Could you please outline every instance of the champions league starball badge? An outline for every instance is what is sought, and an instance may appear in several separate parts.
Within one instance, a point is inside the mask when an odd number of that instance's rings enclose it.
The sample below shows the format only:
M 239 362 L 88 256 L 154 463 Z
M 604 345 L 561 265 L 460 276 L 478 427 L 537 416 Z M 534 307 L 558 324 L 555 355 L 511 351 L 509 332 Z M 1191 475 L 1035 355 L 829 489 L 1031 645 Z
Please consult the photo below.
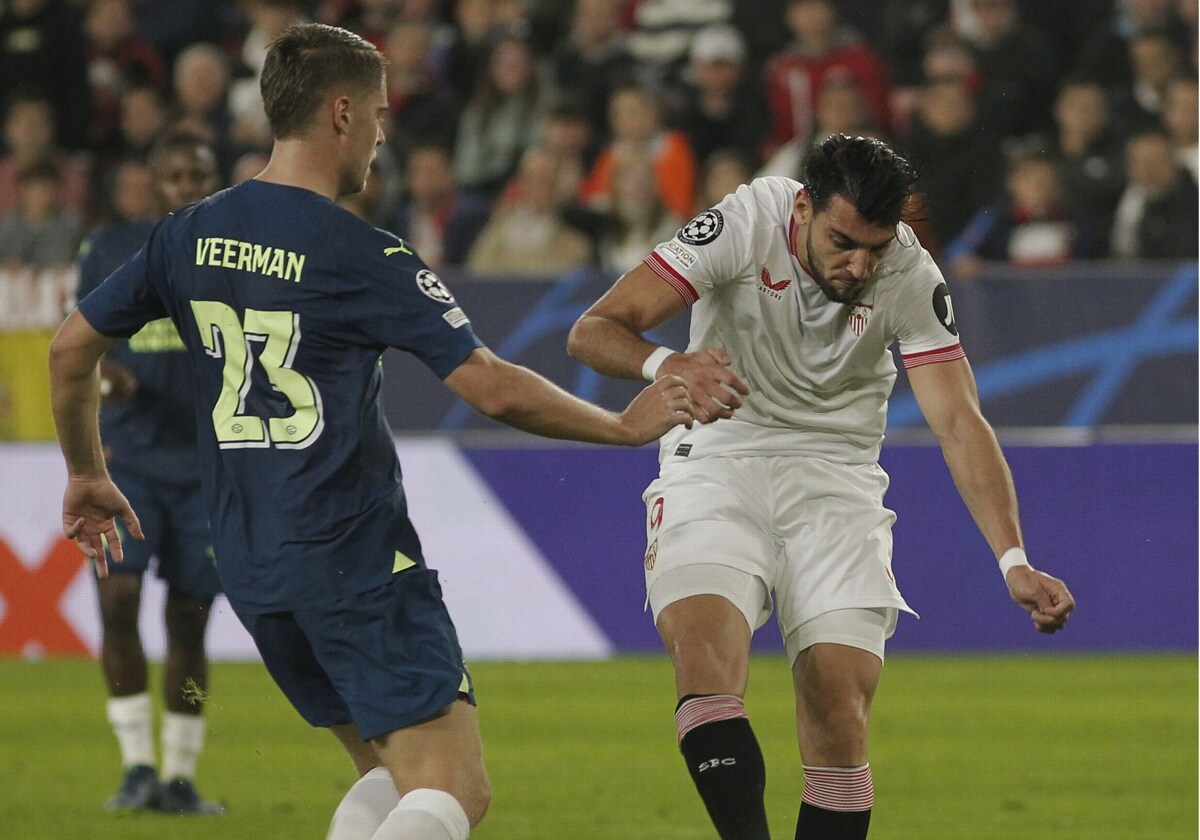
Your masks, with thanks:
M 427 269 L 423 269 L 417 273 L 415 279 L 420 291 L 428 297 L 441 303 L 454 303 L 455 299 L 452 294 L 435 273 Z
M 687 223 L 678 233 L 678 238 L 683 242 L 694 245 L 704 245 L 714 240 L 721 233 L 724 224 L 721 212 L 715 209 L 710 209 L 700 214 Z

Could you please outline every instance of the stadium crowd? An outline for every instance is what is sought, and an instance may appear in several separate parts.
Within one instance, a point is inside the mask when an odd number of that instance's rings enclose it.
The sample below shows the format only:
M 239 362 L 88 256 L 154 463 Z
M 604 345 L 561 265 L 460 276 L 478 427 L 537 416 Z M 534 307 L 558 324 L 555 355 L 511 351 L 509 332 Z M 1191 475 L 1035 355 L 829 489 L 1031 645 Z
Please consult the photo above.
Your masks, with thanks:
M 429 266 L 484 276 L 557 277 L 582 264 L 621 274 L 689 218 L 759 173 L 798 177 L 812 141 L 833 131 L 885 137 L 917 164 L 923 189 L 914 227 L 951 277 L 968 281 L 988 260 L 1043 267 L 1083 259 L 1190 259 L 1197 255 L 1197 1 L 1191 0 L 527 0 L 7 0 L 0 4 L 0 279 L 0 330 L 55 324 L 69 301 L 79 243 L 103 225 L 153 214 L 147 151 L 164 131 L 185 129 L 214 144 L 224 185 L 238 183 L 263 169 L 270 143 L 257 80 L 270 39 L 293 21 L 316 20 L 358 31 L 388 56 L 390 124 L 366 191 L 345 201 L 346 208 L 412 243 Z
M 1188 258 L 1196 255 L 1197 98 L 1195 0 L 1063 0 L 1053 3 L 1013 0 L 393 0 L 9 0 L 0 14 L 0 96 L 4 109 L 0 188 L 0 265 L 41 268 L 72 262 L 81 236 L 103 222 L 149 213 L 145 151 L 164 128 L 188 129 L 215 143 L 224 182 L 233 184 L 261 170 L 270 141 L 256 81 L 268 43 L 285 25 L 308 18 L 354 29 L 389 57 L 390 127 L 368 191 L 347 202 L 348 209 L 408 239 L 431 266 L 465 266 L 474 274 L 554 276 L 583 262 L 622 272 L 698 210 L 758 173 L 797 175 L 812 139 L 834 131 L 886 137 L 911 156 L 924 177 L 921 240 L 961 279 L 986 259 L 1045 265 L 1083 258 Z

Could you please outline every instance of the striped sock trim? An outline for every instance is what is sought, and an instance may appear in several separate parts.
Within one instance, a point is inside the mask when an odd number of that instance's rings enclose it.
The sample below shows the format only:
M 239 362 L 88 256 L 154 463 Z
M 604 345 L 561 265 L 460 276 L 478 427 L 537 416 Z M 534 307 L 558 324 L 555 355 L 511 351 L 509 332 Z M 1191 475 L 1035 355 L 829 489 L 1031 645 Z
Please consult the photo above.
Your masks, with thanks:
M 804 783 L 802 801 L 825 810 L 842 812 L 870 810 L 873 806 L 873 783 L 869 763 L 856 768 L 804 766 Z
M 747 719 L 742 698 L 735 695 L 711 695 L 691 699 L 682 704 L 677 710 L 675 716 L 677 731 L 677 741 L 681 743 L 686 735 L 697 727 L 724 720 Z

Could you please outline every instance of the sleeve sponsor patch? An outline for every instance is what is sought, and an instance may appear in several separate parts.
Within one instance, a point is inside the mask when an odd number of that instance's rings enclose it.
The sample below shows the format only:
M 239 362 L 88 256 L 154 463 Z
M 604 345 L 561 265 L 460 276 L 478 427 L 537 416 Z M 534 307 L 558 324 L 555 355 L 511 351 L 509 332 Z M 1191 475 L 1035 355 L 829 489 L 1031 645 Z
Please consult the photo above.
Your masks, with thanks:
M 421 269 L 415 276 L 416 283 L 421 292 L 430 298 L 440 303 L 454 304 L 455 300 L 452 294 L 435 273 L 427 269 Z
M 661 247 L 662 254 L 678 267 L 686 271 L 692 268 L 695 264 L 697 259 L 697 255 L 673 240 L 664 243 Z
M 464 325 L 469 323 L 469 318 L 461 308 L 457 306 L 443 313 L 442 317 L 452 328 L 457 329 Z
M 947 286 L 944 282 L 938 284 L 933 292 L 932 303 L 935 313 L 939 321 L 950 334 L 956 336 L 958 335 L 952 304 Z
M 678 238 L 686 244 L 703 245 L 713 241 L 721 234 L 724 224 L 722 213 L 716 209 L 709 209 L 699 214 L 685 225 L 678 233 Z

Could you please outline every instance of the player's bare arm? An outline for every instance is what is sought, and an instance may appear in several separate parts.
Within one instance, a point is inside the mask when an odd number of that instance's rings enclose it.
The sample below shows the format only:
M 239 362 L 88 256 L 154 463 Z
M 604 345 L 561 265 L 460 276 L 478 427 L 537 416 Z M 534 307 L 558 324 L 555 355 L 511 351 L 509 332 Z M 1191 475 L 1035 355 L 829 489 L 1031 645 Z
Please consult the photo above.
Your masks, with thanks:
M 568 351 L 571 356 L 604 375 L 633 379 L 641 378 L 643 364 L 658 347 L 642 337 L 645 332 L 676 316 L 686 308 L 685 301 L 643 263 L 621 277 L 614 286 L 584 313 L 571 330 L 568 340 Z M 742 403 L 741 396 L 749 393 L 749 387 L 731 368 L 732 359 L 722 348 L 703 348 L 691 353 L 674 353 L 664 359 L 658 370 L 658 376 L 675 375 L 686 381 L 697 419 L 703 424 L 730 417 Z
M 104 461 L 98 426 L 99 396 L 99 360 L 116 341 L 95 331 L 77 309 L 66 319 L 51 344 L 50 363 L 52 405 L 59 441 L 68 467 L 68 482 L 63 501 L 63 525 L 65 536 L 74 540 L 86 556 L 94 560 L 101 578 L 107 575 L 105 540 L 116 563 L 123 559 L 121 541 L 114 519 L 119 515 L 132 536 L 143 539 L 139 522 L 128 502 L 110 479 Z
M 990 547 L 998 558 L 1011 548 L 1023 547 L 1016 495 L 1009 468 L 993 431 L 980 411 L 977 389 L 970 366 L 965 359 L 910 368 L 908 375 L 915 396 L 930 427 L 937 438 L 958 490 Z M 1062 629 L 1076 603 L 1063 582 L 1023 564 L 1010 568 L 1005 577 L 1012 598 L 1029 612 L 1038 631 L 1050 633 Z
M 692 425 L 693 413 L 685 382 L 678 377 L 665 376 L 648 386 L 620 414 L 611 412 L 575 397 L 529 369 L 504 361 L 484 347 L 475 351 L 444 380 L 451 390 L 483 414 L 518 429 L 546 437 L 635 446 L 654 441 L 675 425 Z

